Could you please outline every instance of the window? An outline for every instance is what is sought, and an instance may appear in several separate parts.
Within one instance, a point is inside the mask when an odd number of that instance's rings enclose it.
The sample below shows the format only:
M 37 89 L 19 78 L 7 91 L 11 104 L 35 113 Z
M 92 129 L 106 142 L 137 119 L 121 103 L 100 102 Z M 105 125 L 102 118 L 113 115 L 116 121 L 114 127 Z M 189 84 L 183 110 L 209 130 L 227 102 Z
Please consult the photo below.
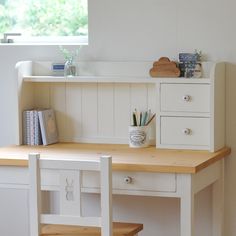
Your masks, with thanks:
M 61 43 L 59 44 L 67 43 L 71 44 L 86 43 L 88 35 L 88 23 L 87 0 L 0 0 L 0 34 L 3 34 L 7 32 L 21 33 L 21 37 L 14 37 L 15 42 L 46 43 L 52 44 Z

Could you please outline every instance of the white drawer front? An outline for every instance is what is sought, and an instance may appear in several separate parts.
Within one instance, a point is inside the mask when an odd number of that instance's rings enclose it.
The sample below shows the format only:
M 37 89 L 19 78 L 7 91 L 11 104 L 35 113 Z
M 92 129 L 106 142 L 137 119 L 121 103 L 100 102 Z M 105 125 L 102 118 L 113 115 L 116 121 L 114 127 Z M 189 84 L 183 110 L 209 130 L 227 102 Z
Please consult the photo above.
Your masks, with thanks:
M 161 84 L 161 99 L 160 97 L 161 103 L 161 111 L 168 111 L 189 112 L 206 112 L 204 113 L 210 112 L 210 86 L 206 84 Z
M 28 169 L 23 167 L 13 167 L 4 166 L 0 167 L 0 184 L 15 184 L 26 185 L 30 182 L 29 181 Z
M 142 191 L 167 192 L 176 192 L 176 175 L 169 173 L 155 173 L 133 172 L 128 172 L 119 171 L 113 173 L 113 189 L 118 190 Z M 97 172 L 83 171 L 83 178 L 82 183 L 85 188 L 99 188 L 99 177 Z
M 204 146 L 208 146 L 210 143 L 210 119 L 208 118 L 203 118 L 171 117 L 161 117 L 161 144 L 176 145 L 185 145 Z

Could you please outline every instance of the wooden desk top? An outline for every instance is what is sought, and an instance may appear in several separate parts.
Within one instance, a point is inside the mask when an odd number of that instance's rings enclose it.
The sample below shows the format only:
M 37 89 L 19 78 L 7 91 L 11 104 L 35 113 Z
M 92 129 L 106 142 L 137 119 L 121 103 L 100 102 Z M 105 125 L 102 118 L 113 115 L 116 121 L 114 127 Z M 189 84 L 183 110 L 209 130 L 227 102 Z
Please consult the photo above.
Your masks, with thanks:
M 102 155 L 111 155 L 113 159 L 113 170 L 122 171 L 158 172 L 179 173 L 195 173 L 223 158 L 229 155 L 231 151 L 230 148 L 226 147 L 218 151 L 213 153 L 206 151 L 178 150 L 158 149 L 151 147 L 140 149 L 129 148 L 128 145 L 100 144 L 89 144 L 67 143 L 59 143 L 47 146 L 13 146 L 0 148 L 0 166 L 18 166 L 27 167 L 28 163 L 28 153 L 40 153 L 42 158 L 60 158 L 81 159 L 85 159 L 89 160 L 98 158 Z

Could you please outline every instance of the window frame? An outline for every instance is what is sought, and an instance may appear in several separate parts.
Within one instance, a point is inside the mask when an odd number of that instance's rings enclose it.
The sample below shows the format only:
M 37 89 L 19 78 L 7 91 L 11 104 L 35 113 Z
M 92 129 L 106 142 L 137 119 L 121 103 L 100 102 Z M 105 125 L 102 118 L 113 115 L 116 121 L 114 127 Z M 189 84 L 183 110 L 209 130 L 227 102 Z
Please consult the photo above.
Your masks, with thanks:
M 4 44 L 11 45 L 88 45 L 88 35 L 84 36 L 46 36 L 32 37 L 16 36 L 12 37 L 10 36 L 8 37 L 14 40 L 14 42 L 12 43 L 3 43 L 0 45 L 6 45 Z
M 88 45 L 88 37 L 89 33 L 87 30 L 87 35 L 71 36 L 26 36 L 22 35 L 18 36 L 11 36 L 9 35 L 7 39 L 11 39 L 14 41 L 12 42 L 6 43 L 2 43 L 0 39 L 0 45 Z M 7 33 L 18 33 L 22 34 L 23 33 L 18 30 L 17 32 L 11 31 L 2 32 L 2 36 L 1 39 L 2 39 L 4 34 Z M 87 7 L 88 10 L 88 0 L 83 0 L 81 1 L 86 1 Z M 87 25 L 88 23 L 88 18 L 87 19 Z M 87 16 L 88 17 L 88 13 Z

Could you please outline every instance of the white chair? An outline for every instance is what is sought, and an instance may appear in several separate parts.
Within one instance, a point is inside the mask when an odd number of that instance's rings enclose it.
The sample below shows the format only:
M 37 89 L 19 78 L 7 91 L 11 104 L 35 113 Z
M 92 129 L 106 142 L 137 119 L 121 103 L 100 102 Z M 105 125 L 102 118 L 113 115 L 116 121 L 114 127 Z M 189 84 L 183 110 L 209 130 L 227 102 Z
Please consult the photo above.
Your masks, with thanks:
M 112 158 L 109 156 L 102 156 L 99 161 L 93 161 L 57 159 L 58 160 L 41 159 L 39 154 L 29 154 L 29 177 L 30 182 L 29 197 L 30 219 L 30 236 L 51 235 L 62 235 L 67 236 L 71 235 L 78 236 L 107 236 L 118 235 L 133 236 L 143 229 L 143 224 L 121 223 L 112 223 L 112 183 L 111 172 Z M 81 173 L 86 170 L 87 171 L 100 171 L 101 205 L 101 217 L 84 217 L 81 213 Z M 58 174 L 60 201 L 60 214 L 41 214 L 41 174 L 42 170 L 48 173 L 53 171 Z M 46 191 L 55 190 L 55 186 L 50 190 L 48 186 Z

